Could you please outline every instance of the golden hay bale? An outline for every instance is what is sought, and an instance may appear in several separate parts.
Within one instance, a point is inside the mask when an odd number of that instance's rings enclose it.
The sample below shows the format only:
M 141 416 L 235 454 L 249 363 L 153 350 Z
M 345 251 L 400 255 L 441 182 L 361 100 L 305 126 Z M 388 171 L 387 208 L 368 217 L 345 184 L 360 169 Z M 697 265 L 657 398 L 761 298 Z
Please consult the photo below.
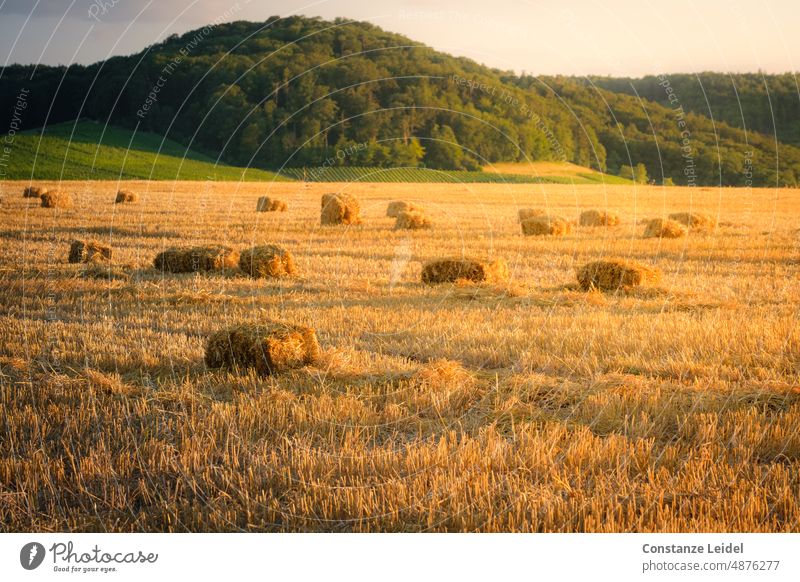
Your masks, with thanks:
M 412 212 L 414 211 L 423 212 L 423 208 L 413 203 L 404 201 L 393 201 L 388 204 L 387 209 L 386 216 L 396 218 L 402 212 Z
M 135 203 L 139 201 L 139 196 L 137 193 L 127 190 L 119 190 L 116 196 L 115 203 Z
M 239 266 L 242 271 L 251 276 L 258 278 L 276 278 L 294 274 L 296 269 L 293 257 L 289 251 L 277 245 L 265 245 L 251 248 L 241 252 L 239 259 Z
M 519 209 L 518 213 L 519 221 L 522 222 L 522 221 L 534 218 L 546 216 L 546 211 L 542 209 L 526 208 L 522 208 L 524 209 Z
M 549 216 L 541 216 L 522 220 L 521 223 L 522 231 L 525 236 L 537 236 L 544 235 L 561 236 L 571 233 L 571 224 L 561 217 Z
M 256 211 L 261 212 L 287 212 L 288 206 L 286 202 L 280 199 L 263 196 L 258 199 Z
M 429 229 L 433 226 L 431 220 L 420 211 L 402 211 L 397 215 L 395 229 L 407 229 L 412 230 Z
M 588 226 L 592 227 L 597 226 L 615 226 L 620 223 L 620 219 L 618 215 L 612 212 L 593 210 L 588 210 L 581 213 L 579 219 L 579 224 L 582 226 Z
M 206 347 L 205 360 L 207 366 L 213 368 L 224 367 L 255 368 L 259 375 L 268 375 L 313 363 L 318 359 L 320 350 L 315 332 L 312 328 L 279 322 L 266 322 L 262 324 L 243 324 L 215 333 L 209 339 Z
M 24 189 L 23 196 L 25 198 L 40 198 L 43 194 L 47 192 L 46 188 L 38 186 L 29 186 Z
M 619 259 L 610 259 L 591 262 L 583 266 L 577 272 L 577 278 L 581 288 L 585 290 L 597 289 L 603 291 L 611 291 L 660 282 L 662 275 L 659 270 L 634 261 Z
M 683 212 L 670 214 L 668 218 L 688 227 L 689 228 L 703 228 L 716 226 L 716 220 L 712 217 L 708 215 L 699 213 Z
M 455 282 L 461 279 L 477 282 L 503 282 L 508 280 L 508 267 L 505 260 L 501 259 L 490 262 L 467 258 L 447 258 L 428 262 L 423 267 L 421 275 L 422 282 L 428 284 Z
M 71 195 L 67 192 L 52 190 L 47 190 L 41 196 L 41 206 L 47 208 L 73 208 L 73 201 Z
M 238 267 L 239 257 L 239 252 L 233 248 L 222 245 L 174 248 L 170 248 L 158 254 L 154 260 L 154 265 L 158 270 L 179 273 L 207 271 L 217 271 L 227 269 L 234 269 Z
M 71 244 L 68 259 L 68 263 L 86 263 L 90 262 L 110 260 L 112 256 L 112 250 L 111 246 L 94 240 L 74 240 Z
M 351 224 L 356 225 L 361 223 L 360 214 L 360 204 L 354 197 L 348 194 L 340 193 L 336 194 L 325 194 L 322 196 L 321 213 L 321 225 Z
M 672 220 L 656 218 L 649 221 L 646 226 L 644 233 L 644 238 L 679 238 L 685 236 L 687 232 L 686 228 L 678 222 Z

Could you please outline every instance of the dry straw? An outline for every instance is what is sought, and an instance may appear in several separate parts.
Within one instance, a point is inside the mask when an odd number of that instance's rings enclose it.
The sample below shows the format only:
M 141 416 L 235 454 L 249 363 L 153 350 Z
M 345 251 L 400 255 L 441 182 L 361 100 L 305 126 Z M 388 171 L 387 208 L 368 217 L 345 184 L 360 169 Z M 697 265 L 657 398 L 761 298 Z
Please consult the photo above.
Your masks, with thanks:
M 23 196 L 25 198 L 40 198 L 43 194 L 47 192 L 46 188 L 38 186 L 29 186 L 24 189 Z
M 73 208 L 73 201 L 71 195 L 67 192 L 52 190 L 44 192 L 41 196 L 41 206 L 47 208 Z
M 139 201 L 139 195 L 133 191 L 125 190 L 119 190 L 116 196 L 115 203 L 135 203 Z
M 242 324 L 213 334 L 209 339 L 206 347 L 205 362 L 211 368 L 225 367 L 230 368 L 253 368 L 261 375 L 268 375 L 314 363 L 319 357 L 320 350 L 315 332 L 313 328 L 279 322 L 266 322 L 262 324 Z
M 716 220 L 712 217 L 706 214 L 687 212 L 683 212 L 679 213 L 673 213 L 669 215 L 669 219 L 673 220 L 689 228 L 713 228 L 716 224 Z
M 488 282 L 497 283 L 507 281 L 509 274 L 506 260 L 500 259 L 491 262 L 468 258 L 447 258 L 428 262 L 423 267 L 421 275 L 422 282 L 428 284 L 455 282 L 459 280 L 466 280 L 476 282 Z
M 542 209 L 527 208 L 523 208 L 518 210 L 518 215 L 520 222 L 530 219 L 535 218 L 546 216 L 546 211 Z
M 114 267 L 111 263 L 89 262 L 80 275 L 86 279 L 98 279 L 110 281 L 120 281 L 129 280 L 130 276 L 125 270 Z
M 95 240 L 76 240 L 71 243 L 68 259 L 68 263 L 85 263 L 110 260 L 112 256 L 112 250 L 111 246 Z
M 686 228 L 681 224 L 673 220 L 657 218 L 649 221 L 645 227 L 644 238 L 679 238 L 685 236 L 687 232 Z
M 277 278 L 295 274 L 295 265 L 293 257 L 289 251 L 277 245 L 265 245 L 251 248 L 242 252 L 239 258 L 239 266 L 241 270 L 252 277 L 261 278 Z
M 618 259 L 592 261 L 580 268 L 577 272 L 577 278 L 581 288 L 585 290 L 597 289 L 603 291 L 614 291 L 620 289 L 626 289 L 642 285 L 657 284 L 663 276 L 659 270 L 634 261 Z
M 593 210 L 588 210 L 581 213 L 579 219 L 579 224 L 582 226 L 594 227 L 599 226 L 615 226 L 620 224 L 620 219 L 618 215 L 612 212 Z
M 395 229 L 404 229 L 411 230 L 430 229 L 432 226 L 432 222 L 423 212 L 417 211 L 403 211 L 397 214 L 396 220 Z
M 154 260 L 154 265 L 158 270 L 176 273 L 207 271 L 215 271 L 238 268 L 239 252 L 231 247 L 220 245 L 209 245 L 193 247 L 170 248 L 158 254 Z
M 522 233 L 527 236 L 540 236 L 544 235 L 561 236 L 571 233 L 571 227 L 570 223 L 560 217 L 550 216 L 542 216 L 521 220 Z
M 263 196 L 258 199 L 256 211 L 261 212 L 287 212 L 288 206 L 286 202 L 280 199 Z
M 422 212 L 423 208 L 413 203 L 404 201 L 391 201 L 387 207 L 386 216 L 390 217 L 397 218 L 401 212 L 411 212 L 415 211 Z
M 356 225 L 361 223 L 360 214 L 360 204 L 354 197 L 348 194 L 339 193 L 337 194 L 325 194 L 322 196 L 321 211 L 321 225 L 328 225 L 351 224 Z

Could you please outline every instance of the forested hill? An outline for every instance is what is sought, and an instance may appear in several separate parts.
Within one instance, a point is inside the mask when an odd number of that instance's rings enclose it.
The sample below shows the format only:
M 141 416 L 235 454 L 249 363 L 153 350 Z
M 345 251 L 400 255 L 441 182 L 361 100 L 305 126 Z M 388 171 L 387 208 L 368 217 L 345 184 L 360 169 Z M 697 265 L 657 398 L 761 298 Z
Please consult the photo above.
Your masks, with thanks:
M 671 74 L 667 76 L 647 76 L 640 78 L 591 77 L 588 81 L 600 87 L 616 92 L 634 95 L 669 106 L 679 104 L 686 110 L 714 118 L 733 126 L 768 135 L 776 136 L 782 142 L 800 146 L 800 82 L 795 74 L 768 75 L 759 73 L 745 74 L 729 74 L 706 72 L 697 74 Z M 674 96 L 670 103 L 670 94 L 666 91 L 667 85 L 672 87 Z
M 448 55 L 366 23 L 294 17 L 258 23 L 238 22 L 207 27 L 169 38 L 134 55 L 114 58 L 89 66 L 55 67 L 9 66 L 0 75 L 0 107 L 5 123 L 30 128 L 80 118 L 158 133 L 194 149 L 221 157 L 228 163 L 274 169 L 285 166 L 314 168 L 329 165 L 425 167 L 474 170 L 489 162 L 540 159 L 564 160 L 616 174 L 639 166 L 638 179 L 672 180 L 675 184 L 794 185 L 800 173 L 800 147 L 775 143 L 774 138 L 740 129 L 697 113 L 677 113 L 673 107 L 643 100 L 622 90 L 598 88 L 581 79 L 521 77 Z

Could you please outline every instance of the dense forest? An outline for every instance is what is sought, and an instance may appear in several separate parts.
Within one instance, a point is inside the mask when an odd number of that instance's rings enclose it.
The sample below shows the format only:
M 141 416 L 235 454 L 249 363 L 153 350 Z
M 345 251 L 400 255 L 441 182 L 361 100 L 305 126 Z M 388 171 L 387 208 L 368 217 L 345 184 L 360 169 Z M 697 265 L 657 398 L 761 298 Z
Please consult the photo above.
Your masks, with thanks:
M 672 74 L 665 76 L 647 76 L 639 79 L 598 77 L 592 77 L 585 82 L 616 92 L 634 95 L 668 106 L 672 105 L 665 86 L 671 86 L 674 94 L 673 103 L 679 103 L 685 110 L 707 116 L 732 126 L 763 134 L 777 137 L 779 141 L 800 146 L 800 88 L 796 74 L 769 75 L 760 73 L 736 74 L 706 72 L 697 74 Z
M 452 170 L 475 170 L 492 161 L 565 160 L 615 174 L 676 184 L 795 185 L 800 173 L 800 154 L 798 120 L 788 95 L 796 90 L 786 79 L 779 88 L 781 107 L 774 127 L 767 122 L 755 81 L 747 84 L 748 107 L 739 119 L 732 111 L 727 94 L 712 106 L 714 122 L 689 88 L 688 76 L 669 76 L 683 109 L 675 108 L 658 79 L 642 81 L 521 76 L 489 68 L 468 59 L 452 57 L 370 24 L 300 17 L 274 18 L 262 23 L 240 22 L 211 26 L 169 38 L 134 55 L 114 58 L 88 66 L 53 67 L 13 65 L 0 70 L 0 123 L 31 128 L 82 118 L 156 133 L 230 163 L 271 169 L 333 165 L 411 167 L 422 166 Z M 770 136 L 777 125 L 780 143 Z

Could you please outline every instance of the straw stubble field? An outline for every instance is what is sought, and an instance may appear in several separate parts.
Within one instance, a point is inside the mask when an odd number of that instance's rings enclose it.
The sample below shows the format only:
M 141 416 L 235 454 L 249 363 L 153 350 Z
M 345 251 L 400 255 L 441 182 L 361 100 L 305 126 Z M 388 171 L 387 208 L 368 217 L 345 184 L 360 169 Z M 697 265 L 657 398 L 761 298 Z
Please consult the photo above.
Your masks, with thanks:
M 125 183 L 141 197 L 135 204 L 115 205 L 116 182 L 45 184 L 73 193 L 74 208 L 49 210 L 22 196 L 22 182 L 2 185 L 0 275 L 0 524 L 3 530 L 147 531 L 800 531 L 800 232 L 798 191 L 536 185 Z M 275 319 L 314 327 L 323 353 L 317 364 L 266 378 L 249 371 L 207 370 L 203 358 L 206 338 L 223 327 Z M 225 244 L 240 249 L 278 243 L 295 255 L 295 276 L 259 280 L 233 271 L 215 274 L 164 274 L 151 267 L 155 254 L 175 245 Z M 575 270 L 589 261 L 612 256 L 635 260 L 663 270 L 659 285 L 615 293 L 583 292 L 577 286 Z M 421 285 L 422 261 L 461 255 L 507 260 L 512 279 L 506 284 Z M 576 227 L 561 237 L 522 237 L 517 215 L 521 207 L 536 207 L 571 220 L 589 208 L 619 213 L 621 224 L 611 227 Z M 645 219 L 691 210 L 712 214 L 720 225 L 671 240 L 642 238 Z M 341 190 L 360 200 L 362 225 L 320 227 L 320 195 Z M 419 231 L 395 230 L 386 204 L 401 198 L 423 207 L 436 227 Z M 69 243 L 79 237 L 113 245 L 113 266 L 68 264 Z M 262 194 L 287 200 L 287 213 L 255 212 Z

